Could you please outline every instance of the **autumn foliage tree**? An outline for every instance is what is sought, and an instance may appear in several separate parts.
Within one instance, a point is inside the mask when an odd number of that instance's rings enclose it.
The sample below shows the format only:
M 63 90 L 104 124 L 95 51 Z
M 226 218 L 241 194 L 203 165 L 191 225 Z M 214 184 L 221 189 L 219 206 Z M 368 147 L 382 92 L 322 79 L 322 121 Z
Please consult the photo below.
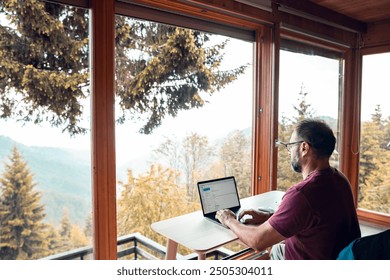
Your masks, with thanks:
M 44 121 L 59 127 L 73 135 L 86 132 L 87 128 L 81 125 L 83 110 L 82 102 L 89 94 L 89 36 L 88 31 L 89 19 L 87 10 L 35 0 L 16 1 L 12 0 L 0 1 L 0 13 L 7 21 L 1 20 L 0 29 L 0 119 L 12 118 L 25 122 L 32 121 L 37 124 Z M 129 119 L 139 119 L 143 122 L 140 132 L 147 134 L 160 125 L 165 116 L 176 116 L 179 111 L 200 107 L 206 103 L 201 93 L 213 94 L 234 80 L 245 71 L 246 66 L 224 71 L 219 69 L 223 58 L 223 51 L 227 43 L 210 44 L 210 35 L 202 32 L 117 16 L 115 41 L 116 49 L 116 92 L 121 113 L 118 114 L 118 122 L 122 123 Z
M 152 230 L 150 226 L 154 222 L 173 217 L 199 209 L 199 203 L 195 203 L 188 200 L 186 194 L 186 190 L 177 186 L 175 183 L 176 172 L 168 168 L 164 168 L 159 165 L 151 165 L 149 171 L 136 177 L 129 168 L 128 173 L 127 180 L 119 182 L 121 187 L 120 196 L 118 199 L 118 236 L 126 235 L 131 233 L 138 232 L 162 244 L 166 242 L 165 238 Z
M 359 207 L 375 211 L 386 213 L 390 213 L 390 175 L 388 171 L 390 164 L 390 147 L 388 144 L 390 140 L 388 137 L 387 133 L 390 127 L 390 122 L 383 119 L 380 105 L 377 105 L 370 121 L 367 121 L 362 124 L 362 128 L 360 146 L 359 188 Z

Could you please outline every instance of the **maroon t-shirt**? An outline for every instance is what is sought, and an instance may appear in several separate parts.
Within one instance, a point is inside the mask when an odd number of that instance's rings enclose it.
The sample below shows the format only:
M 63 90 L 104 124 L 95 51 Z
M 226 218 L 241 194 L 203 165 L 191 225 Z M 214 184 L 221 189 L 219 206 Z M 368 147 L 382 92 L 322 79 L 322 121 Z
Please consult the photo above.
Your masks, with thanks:
M 340 251 L 352 241 L 361 235 L 358 221 L 350 185 L 346 177 L 339 170 L 332 168 L 319 171 L 315 171 L 304 180 L 288 189 L 282 200 L 281 204 L 276 212 L 269 220 L 269 222 L 273 228 L 286 238 L 285 255 L 285 259 L 336 259 Z

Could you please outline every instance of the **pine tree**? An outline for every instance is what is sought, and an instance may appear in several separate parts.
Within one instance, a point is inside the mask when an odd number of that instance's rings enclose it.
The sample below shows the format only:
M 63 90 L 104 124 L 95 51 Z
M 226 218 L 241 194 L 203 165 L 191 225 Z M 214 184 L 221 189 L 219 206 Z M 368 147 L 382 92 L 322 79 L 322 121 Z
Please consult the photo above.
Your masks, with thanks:
M 87 246 L 90 243 L 87 236 L 85 235 L 83 230 L 80 226 L 76 225 L 72 225 L 71 232 L 71 240 L 72 248 L 79 248 Z
M 55 126 L 61 126 L 72 134 L 83 133 L 86 129 L 78 126 L 83 111 L 80 100 L 85 98 L 89 78 L 88 67 L 88 14 L 86 10 L 71 8 L 61 5 L 33 0 L 18 1 L 4 0 L 0 2 L 0 12 L 8 21 L 0 25 L 0 118 L 15 118 L 24 122 L 31 121 L 38 123 L 46 120 Z
M 282 146 L 278 146 L 278 155 L 277 186 L 279 190 L 286 191 L 290 187 L 302 179 L 301 175 L 297 173 L 292 171 L 290 162 L 291 160 L 290 155 L 286 149 Z M 290 120 L 282 115 L 281 121 L 279 123 L 279 131 L 278 140 L 286 143 L 290 142 L 290 138 L 293 130 L 293 125 Z
M 315 112 L 311 104 L 307 103 L 307 102 L 306 98 L 308 94 L 309 93 L 305 91 L 305 87 L 302 83 L 300 91 L 298 94 L 298 105 L 292 107 L 294 108 L 294 109 L 297 113 L 297 117 L 293 117 L 293 122 L 294 124 L 307 118 L 312 118 L 315 114 Z
M 297 115 L 290 118 L 282 116 L 281 121 L 279 124 L 279 133 L 278 140 L 286 143 L 290 142 L 290 138 L 295 125 L 300 121 L 305 119 L 314 117 L 315 112 L 311 104 L 306 101 L 308 93 L 305 89 L 303 83 L 298 94 L 298 105 L 293 105 L 294 110 L 296 111 Z M 290 155 L 284 147 L 280 145 L 278 152 L 278 166 L 277 185 L 279 190 L 286 191 L 290 187 L 298 182 L 302 179 L 301 174 L 292 171 L 290 161 Z
M 48 225 L 47 236 L 46 235 L 47 247 L 48 249 L 46 254 L 41 257 L 45 257 L 50 255 L 53 255 L 58 253 L 63 252 L 63 248 L 61 240 L 61 238 L 58 232 L 52 225 Z
M 46 121 L 55 126 L 61 127 L 72 135 L 87 132 L 80 124 L 83 111 L 81 101 L 87 97 L 89 85 L 88 10 L 55 4 L 48 1 L 24 0 L 25 1 L 3 0 L 0 4 L 0 13 L 7 17 L 8 22 L 0 25 L 0 118 L 15 118 L 24 122 L 31 121 L 37 123 Z M 146 120 L 139 131 L 147 134 L 160 125 L 167 115 L 176 116 L 179 111 L 200 107 L 206 104 L 200 93 L 212 94 L 233 81 L 247 69 L 245 65 L 236 69 L 222 71 L 219 67 L 223 59 L 223 51 L 228 41 L 210 45 L 210 34 L 161 24 L 137 20 L 117 15 L 116 22 L 116 92 L 121 111 L 118 115 L 118 123 L 134 118 Z
M 71 241 L 72 227 L 68 214 L 68 210 L 65 208 L 64 207 L 63 213 L 62 220 L 61 218 L 59 232 L 61 243 L 62 249 L 63 251 L 70 250 L 72 247 Z
M 33 180 L 33 175 L 28 168 L 17 148 L 15 146 L 9 158 L 10 162 L 5 164 L 4 172 L 0 180 L 1 193 L 0 216 L 1 227 L 0 228 L 0 259 L 31 259 L 45 250 L 45 226 L 43 222 L 44 215 L 44 208 L 40 203 L 40 193 L 34 190 L 36 185 Z

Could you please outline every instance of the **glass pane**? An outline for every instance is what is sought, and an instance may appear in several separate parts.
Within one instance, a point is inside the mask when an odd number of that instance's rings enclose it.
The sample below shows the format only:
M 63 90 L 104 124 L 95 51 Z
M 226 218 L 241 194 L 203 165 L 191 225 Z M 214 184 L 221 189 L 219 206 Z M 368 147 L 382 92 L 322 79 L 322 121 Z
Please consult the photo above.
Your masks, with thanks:
M 1 1 L 0 6 L 0 208 L 0 259 L 37 259 L 45 257 L 52 258 L 57 254 L 66 252 L 91 245 L 92 241 L 91 212 L 91 173 L 89 71 L 88 25 L 89 19 L 87 10 L 40 1 Z M 86 250 L 82 250 L 73 256 L 78 259 Z
M 289 143 L 293 128 L 298 121 L 307 118 L 318 118 L 324 120 L 332 129 L 339 142 L 339 106 L 341 93 L 340 91 L 342 80 L 339 78 L 343 76 L 343 60 L 338 58 L 334 58 L 334 54 L 330 57 L 319 55 L 318 50 L 311 50 L 307 44 L 305 48 L 299 47 L 300 52 L 293 50 L 280 50 L 280 57 L 279 105 L 279 117 L 278 140 Z M 277 178 L 277 189 L 284 191 L 298 182 L 302 180 L 302 175 L 294 172 L 290 166 L 290 156 L 284 147 L 280 146 L 278 151 Z M 331 158 L 330 164 L 337 168 L 339 164 L 339 153 L 336 142 L 336 148 Z
M 117 30 L 116 53 L 116 87 L 117 103 L 116 114 L 118 121 L 116 128 L 116 147 L 118 190 L 118 233 L 121 237 L 137 232 L 165 246 L 167 240 L 153 231 L 150 226 L 154 222 L 198 210 L 200 206 L 196 181 L 233 175 L 236 179 L 241 197 L 250 196 L 253 77 L 253 43 L 187 29 L 117 16 L 117 26 L 122 27 Z M 183 249 L 179 252 L 186 255 L 190 252 Z M 126 258 L 141 258 L 133 255 Z
M 390 105 L 388 98 L 390 87 L 390 80 L 388 76 L 388 69 L 390 65 L 390 53 L 383 53 L 381 54 L 369 55 L 363 56 L 362 92 L 361 111 L 360 161 L 359 180 L 358 207 L 369 210 L 387 214 L 390 214 Z

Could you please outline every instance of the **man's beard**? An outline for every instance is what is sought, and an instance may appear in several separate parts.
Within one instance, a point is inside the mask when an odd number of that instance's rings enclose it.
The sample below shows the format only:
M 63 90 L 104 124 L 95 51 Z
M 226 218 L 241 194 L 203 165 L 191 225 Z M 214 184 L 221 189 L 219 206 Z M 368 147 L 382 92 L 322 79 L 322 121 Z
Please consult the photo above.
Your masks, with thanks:
M 300 159 L 300 152 L 298 148 L 297 154 L 296 152 L 294 158 L 291 159 L 291 167 L 294 172 L 301 173 L 302 171 L 302 167 Z

